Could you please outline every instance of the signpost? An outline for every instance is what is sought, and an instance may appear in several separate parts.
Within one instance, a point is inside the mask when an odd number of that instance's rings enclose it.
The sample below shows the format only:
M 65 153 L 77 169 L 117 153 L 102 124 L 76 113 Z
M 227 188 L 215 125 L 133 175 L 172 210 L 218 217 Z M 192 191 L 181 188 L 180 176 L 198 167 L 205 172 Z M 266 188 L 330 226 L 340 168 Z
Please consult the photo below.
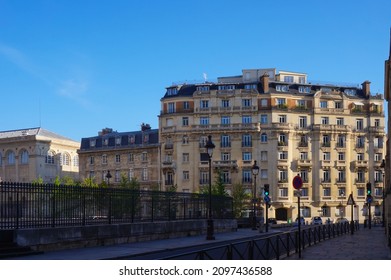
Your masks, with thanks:
M 347 205 L 351 205 L 351 221 L 350 225 L 351 229 L 351 235 L 355 234 L 354 233 L 354 227 L 353 212 L 354 208 L 353 208 L 355 204 L 355 201 L 354 201 L 352 193 L 349 196 L 347 203 Z
M 293 178 L 292 184 L 294 188 L 296 191 L 298 199 L 298 250 L 299 258 L 301 258 L 301 226 L 300 207 L 300 200 L 301 194 L 300 190 L 302 187 L 303 183 L 302 178 L 298 175 Z

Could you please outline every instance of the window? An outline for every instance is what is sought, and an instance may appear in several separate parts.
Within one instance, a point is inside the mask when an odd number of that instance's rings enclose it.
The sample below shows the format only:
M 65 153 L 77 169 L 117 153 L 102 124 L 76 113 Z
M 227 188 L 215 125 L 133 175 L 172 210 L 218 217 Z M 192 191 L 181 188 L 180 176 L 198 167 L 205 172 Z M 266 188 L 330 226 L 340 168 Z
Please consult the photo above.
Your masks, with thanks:
M 278 174 L 279 178 L 278 176 L 279 183 L 284 183 L 288 182 L 288 175 L 287 170 L 280 170 L 279 169 Z
M 344 118 L 337 118 L 336 120 L 336 124 L 339 125 L 344 125 Z
M 251 170 L 243 170 L 242 173 L 242 183 L 251 183 L 252 181 L 252 175 Z
M 289 90 L 289 86 L 287 85 L 276 85 L 276 91 L 283 92 L 288 92 Z
M 90 165 L 94 165 L 94 156 L 90 156 L 89 159 L 89 163 Z M 54 163 L 54 162 L 53 161 L 53 163 Z
M 328 107 L 327 104 L 328 106 L 327 101 L 320 101 L 320 108 L 328 108 Z
M 103 154 L 101 160 L 102 160 L 102 164 L 107 164 L 107 155 L 105 154 Z
M 250 107 L 251 105 L 251 99 L 242 99 L 242 107 Z
M 282 152 L 278 152 L 278 159 L 281 160 L 287 160 L 288 158 L 288 152 L 286 151 L 280 151 Z
M 242 147 L 252 147 L 252 139 L 251 135 L 247 134 L 243 134 L 245 135 L 242 135 Z
M 363 161 L 364 159 L 364 153 L 357 153 L 357 160 L 359 161 Z
M 311 88 L 307 86 L 299 86 L 299 92 L 302 93 L 309 93 L 311 92 Z
M 324 152 L 323 155 L 323 160 L 326 161 L 330 161 L 331 157 L 330 154 L 331 156 L 330 152 Z
M 189 161 L 189 153 L 183 153 L 182 156 L 182 160 L 184 163 L 188 163 Z
M 260 171 L 260 175 L 261 179 L 267 179 L 268 177 L 268 170 L 266 169 L 261 169 Z
M 341 161 L 345 161 L 345 153 L 343 152 L 339 152 L 338 155 L 338 160 Z
M 252 122 L 252 117 L 248 115 L 243 115 L 242 118 L 242 123 L 245 124 L 251 124 Z
M 299 83 L 302 84 L 306 83 L 306 79 L 305 76 L 300 76 L 299 79 Z
M 250 152 L 243 152 L 242 155 L 242 160 L 245 161 L 251 161 L 252 159 L 252 153 Z
M 55 164 L 55 153 L 52 151 L 48 151 L 45 161 L 46 164 Z M 92 163 L 91 162 L 91 158 L 90 160 L 90 164 L 94 164 L 93 163 L 93 160 Z
M 382 171 L 378 170 L 374 171 L 375 182 L 381 182 L 383 181 L 382 177 L 383 179 L 383 175 Z
M 267 161 L 268 159 L 268 152 L 266 151 L 261 151 L 261 161 Z
M 219 85 L 218 88 L 218 90 L 233 90 L 235 89 L 235 85 Z
M 356 139 L 356 147 L 359 148 L 364 148 L 365 142 L 365 140 L 364 136 L 358 136 Z
M 221 107 L 226 108 L 230 107 L 230 104 L 229 100 L 224 100 L 226 99 L 222 100 L 221 101 Z
M 268 100 L 266 99 L 261 99 L 261 107 L 268 107 Z
M 67 153 L 63 153 L 61 159 L 62 157 L 61 162 L 61 164 L 65 166 L 69 166 L 70 164 L 70 155 Z
M 262 133 L 261 136 L 261 142 L 264 143 L 268 142 L 268 138 L 266 133 Z
M 133 153 L 129 153 L 128 157 L 128 161 L 130 162 L 134 162 L 134 154 Z
M 175 113 L 175 103 L 171 102 L 169 103 L 168 104 L 168 113 Z
M 321 124 L 324 125 L 328 125 L 329 123 L 329 117 L 321 117 Z
M 189 124 L 189 118 L 187 117 L 182 117 L 182 126 L 188 126 Z
M 221 124 L 224 125 L 230 125 L 230 116 L 222 116 L 221 119 Z
M 375 127 L 379 127 L 380 125 L 380 119 L 375 119 L 374 124 Z
M 287 139 L 286 135 L 282 133 L 283 134 L 279 134 L 278 141 L 279 141 L 279 145 L 281 146 L 285 146 L 287 143 Z
M 308 181 L 308 177 L 309 179 L 308 174 L 308 170 L 304 169 L 305 170 L 300 170 L 300 177 L 301 177 L 303 182 L 307 183 Z
M 73 158 L 73 166 L 79 166 L 79 159 L 78 155 L 75 155 Z
M 221 135 L 221 147 L 225 148 L 226 147 L 231 147 L 230 136 L 228 135 Z
M 345 170 L 339 170 L 338 173 L 338 182 L 346 182 Z
M 356 182 L 359 183 L 364 183 L 365 181 L 365 171 L 363 170 L 359 170 L 357 171 L 357 175 Z
M 330 135 L 323 135 L 322 140 L 323 138 L 323 144 L 322 142 L 323 147 L 330 147 Z
M 303 160 L 307 160 L 308 158 L 308 152 L 300 152 L 300 159 Z
M 293 83 L 294 79 L 294 77 L 292 76 L 284 76 L 284 82 Z
M 375 153 L 374 156 L 374 161 L 378 161 L 376 162 L 382 161 L 383 156 L 382 155 L 381 153 Z
M 116 145 L 121 145 L 121 139 L 122 141 L 121 137 L 116 137 L 115 141 Z
M 115 157 L 115 163 L 120 163 L 121 162 L 121 158 L 119 154 L 116 154 Z
M 375 137 L 374 140 L 374 147 L 377 148 L 383 148 L 383 138 L 379 137 Z
M 146 152 L 144 152 L 141 154 L 142 158 L 143 163 L 144 162 L 148 161 L 148 153 Z
M 323 188 L 323 196 L 331 196 L 331 188 L 327 187 Z
M 337 147 L 345 147 L 345 141 L 346 143 L 345 139 L 345 135 L 338 135 L 337 140 Z
M 190 109 L 190 105 L 189 101 L 184 101 L 183 103 L 183 107 L 185 110 L 189 110 Z
M 268 116 L 264 114 L 265 115 L 261 115 L 260 122 L 262 124 L 267 124 L 268 122 Z
M 208 184 L 209 182 L 209 173 L 204 171 L 200 171 L 200 184 Z
M 301 136 L 300 134 L 300 139 L 299 146 L 302 147 L 307 147 L 308 145 L 308 139 L 307 135 L 303 134 Z
M 143 181 L 147 181 L 148 179 L 148 169 L 147 168 L 143 168 L 142 171 L 142 179 Z
M 121 179 L 121 175 L 119 170 L 115 170 L 115 182 L 120 182 Z
M 28 150 L 23 150 L 21 153 L 21 158 L 20 160 L 21 164 L 28 164 L 29 160 L 29 155 L 27 151 Z M 69 164 L 69 159 L 68 161 L 68 166 Z
M 221 154 L 221 160 L 224 161 L 230 161 L 231 157 L 231 154 L 229 153 L 224 152 L 222 153 Z
M 280 115 L 278 116 L 279 118 L 279 123 L 286 123 L 287 121 L 287 116 L 285 115 Z
M 356 129 L 359 130 L 363 130 L 364 126 L 363 125 L 363 119 L 356 119 Z
M 96 140 L 95 139 L 91 139 L 90 142 L 90 147 L 95 147 L 96 143 Z
M 343 107 L 343 106 L 342 102 L 338 101 L 335 101 L 334 105 L 335 103 L 335 108 L 338 109 L 342 109 Z
M 280 108 L 286 108 L 286 99 L 282 98 L 277 98 L 277 107 Z
M 195 89 L 198 91 L 204 92 L 209 91 L 209 86 L 199 86 Z
M 306 128 L 307 126 L 307 117 L 305 116 L 299 116 L 299 128 Z
M 322 182 L 327 183 L 331 182 L 330 171 L 328 170 L 323 170 L 323 175 Z
M 244 88 L 247 90 L 256 89 L 257 89 L 257 85 L 255 84 L 245 84 Z M 247 72 L 246 74 L 248 74 Z
M 288 197 L 288 188 L 279 188 L 279 197 Z
M 167 95 L 176 95 L 178 91 L 178 89 L 176 88 L 168 88 L 167 91 Z
M 185 181 L 189 180 L 189 171 L 183 171 L 183 180 L 187 180 Z
M 200 103 L 200 108 L 209 108 L 209 100 L 201 100 Z
M 209 125 L 209 117 L 200 117 L 200 125 Z
M 182 140 L 182 144 L 189 144 L 189 137 L 187 135 L 183 135 Z

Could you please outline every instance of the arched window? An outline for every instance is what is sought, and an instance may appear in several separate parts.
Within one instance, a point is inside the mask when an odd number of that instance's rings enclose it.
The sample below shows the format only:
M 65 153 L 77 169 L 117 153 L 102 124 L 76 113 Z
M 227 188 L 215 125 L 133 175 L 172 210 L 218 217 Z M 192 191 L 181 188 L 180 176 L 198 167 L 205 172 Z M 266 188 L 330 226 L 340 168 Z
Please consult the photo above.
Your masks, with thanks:
M 55 152 L 53 151 L 48 151 L 45 161 L 46 164 L 55 164 Z
M 27 150 L 22 150 L 20 154 L 20 163 L 23 164 L 28 164 L 29 160 L 29 155 Z
M 12 151 L 8 151 L 7 154 L 7 161 L 8 165 L 12 165 L 15 164 L 15 153 Z
M 79 166 L 79 159 L 78 155 L 75 155 L 73 158 L 73 166 Z
M 67 153 L 63 153 L 62 156 L 62 165 L 69 166 L 70 164 L 70 155 Z

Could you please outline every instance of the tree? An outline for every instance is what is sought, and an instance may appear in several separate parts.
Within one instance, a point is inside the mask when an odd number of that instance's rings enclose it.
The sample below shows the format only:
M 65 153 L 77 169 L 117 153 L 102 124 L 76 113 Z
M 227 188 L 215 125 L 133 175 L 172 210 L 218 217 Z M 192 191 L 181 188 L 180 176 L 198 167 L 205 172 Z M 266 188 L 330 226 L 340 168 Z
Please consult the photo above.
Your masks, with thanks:
M 242 210 L 248 207 L 248 202 L 250 198 L 250 194 L 245 192 L 245 190 L 242 184 L 235 184 L 233 187 L 232 198 L 233 196 L 233 205 L 234 217 L 236 218 L 240 218 Z

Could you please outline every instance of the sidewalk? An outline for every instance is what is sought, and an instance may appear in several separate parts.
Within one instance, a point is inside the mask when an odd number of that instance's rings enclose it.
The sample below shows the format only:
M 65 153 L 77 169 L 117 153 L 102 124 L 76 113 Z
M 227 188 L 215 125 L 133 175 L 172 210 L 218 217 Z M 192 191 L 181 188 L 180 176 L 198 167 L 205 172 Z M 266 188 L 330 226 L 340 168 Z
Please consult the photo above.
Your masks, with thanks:
M 386 260 L 391 259 L 391 251 L 387 244 L 387 240 L 384 227 L 376 226 L 370 229 L 362 227 L 352 235 L 348 234 L 324 241 L 310 247 L 305 248 L 301 253 L 303 260 Z M 299 260 L 298 254 L 295 254 L 283 260 Z
M 187 248 L 200 245 L 208 244 L 217 244 L 222 241 L 231 240 L 236 240 L 251 237 L 258 238 L 265 234 L 249 229 L 240 229 L 236 232 L 220 233 L 215 234 L 216 239 L 207 241 L 204 235 L 200 236 L 186 237 L 171 239 L 158 240 L 134 243 L 95 247 L 74 249 L 46 252 L 42 254 L 11 258 L 8 260 L 95 260 L 114 259 L 129 256 L 140 256 L 146 253 L 170 250 L 177 248 Z M 385 229 L 379 226 L 371 229 L 361 227 L 354 235 L 348 234 L 327 240 L 302 250 L 302 259 L 307 260 L 386 260 L 391 259 L 391 251 L 387 244 Z M 283 260 L 299 260 L 297 253 Z M 279 229 L 272 229 L 268 232 L 279 232 Z

